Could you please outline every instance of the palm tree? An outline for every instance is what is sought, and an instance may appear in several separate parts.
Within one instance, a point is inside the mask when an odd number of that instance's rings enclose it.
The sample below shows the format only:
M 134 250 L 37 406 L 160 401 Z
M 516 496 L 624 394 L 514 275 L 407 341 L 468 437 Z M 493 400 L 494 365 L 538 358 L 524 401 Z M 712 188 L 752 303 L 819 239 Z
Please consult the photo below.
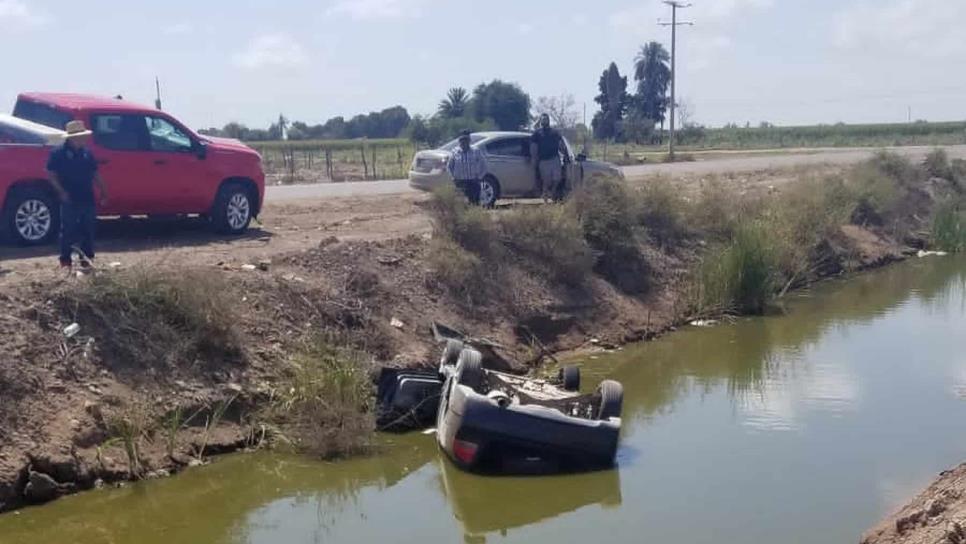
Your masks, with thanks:
M 457 118 L 462 117 L 466 114 L 469 103 L 469 94 L 467 90 L 461 87 L 456 87 L 449 90 L 445 99 L 440 102 L 438 109 L 439 115 L 446 118 Z
M 653 41 L 641 47 L 635 59 L 635 79 L 638 83 L 635 107 L 644 117 L 663 124 L 667 105 L 667 90 L 670 83 L 671 73 L 669 63 L 671 57 L 662 44 Z

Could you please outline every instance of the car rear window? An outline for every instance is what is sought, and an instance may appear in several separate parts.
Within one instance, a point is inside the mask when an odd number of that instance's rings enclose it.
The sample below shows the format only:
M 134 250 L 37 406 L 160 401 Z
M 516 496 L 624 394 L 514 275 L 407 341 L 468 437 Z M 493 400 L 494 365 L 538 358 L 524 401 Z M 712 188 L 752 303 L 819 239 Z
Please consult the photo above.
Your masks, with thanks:
M 72 120 L 72 116 L 51 106 L 26 100 L 18 100 L 15 106 L 13 114 L 16 117 L 61 130 L 65 129 L 67 123 Z
M 447 143 L 440 147 L 441 150 L 448 151 L 454 151 L 459 145 L 459 140 L 458 138 Z M 478 134 L 471 134 L 471 146 L 476 144 L 485 138 L 485 136 Z

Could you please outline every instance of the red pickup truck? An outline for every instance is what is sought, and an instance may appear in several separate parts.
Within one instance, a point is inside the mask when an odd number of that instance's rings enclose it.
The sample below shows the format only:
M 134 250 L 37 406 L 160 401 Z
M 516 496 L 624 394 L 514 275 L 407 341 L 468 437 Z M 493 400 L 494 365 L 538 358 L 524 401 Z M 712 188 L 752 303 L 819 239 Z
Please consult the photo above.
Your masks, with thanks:
M 265 179 L 259 154 L 239 141 L 198 135 L 165 112 L 118 99 L 72 94 L 26 93 L 19 96 L 10 123 L 0 124 L 0 229 L 7 238 L 21 245 L 46 244 L 57 236 L 59 209 L 57 197 L 47 180 L 46 161 L 57 135 L 70 120 L 82 120 L 93 133 L 90 147 L 99 164 L 99 170 L 107 188 L 109 201 L 97 211 L 99 216 L 174 215 L 201 215 L 209 218 L 216 230 L 229 234 L 243 233 L 259 212 L 264 199 Z M 49 126 L 57 131 L 30 130 Z

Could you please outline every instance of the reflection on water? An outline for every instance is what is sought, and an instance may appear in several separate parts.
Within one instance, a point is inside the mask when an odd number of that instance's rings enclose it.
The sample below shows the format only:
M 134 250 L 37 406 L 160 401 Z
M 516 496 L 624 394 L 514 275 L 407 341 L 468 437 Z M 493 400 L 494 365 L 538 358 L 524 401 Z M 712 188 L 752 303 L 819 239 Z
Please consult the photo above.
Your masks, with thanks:
M 624 440 L 618 456 L 619 470 L 549 478 L 482 478 L 457 471 L 437 453 L 432 436 L 390 436 L 379 454 L 333 464 L 267 454 L 233 456 L 173 479 L 86 494 L 0 518 L 0 542 L 160 543 L 439 542 L 697 542 L 855 542 L 862 531 L 927 482 L 936 472 L 966 457 L 966 259 L 925 259 L 796 296 L 788 302 L 786 315 L 744 320 L 710 329 L 689 329 L 663 339 L 586 362 L 582 372 L 586 383 L 609 376 L 625 384 Z

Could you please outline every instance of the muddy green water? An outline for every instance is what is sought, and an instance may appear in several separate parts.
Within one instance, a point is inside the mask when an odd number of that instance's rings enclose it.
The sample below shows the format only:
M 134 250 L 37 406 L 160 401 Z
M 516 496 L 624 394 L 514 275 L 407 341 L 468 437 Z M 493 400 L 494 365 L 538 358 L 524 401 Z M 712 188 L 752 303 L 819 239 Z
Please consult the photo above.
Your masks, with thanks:
M 0 518 L 0 543 L 366 543 L 370 542 L 681 543 L 848 543 L 947 468 L 966 458 L 966 259 L 939 258 L 916 261 L 841 283 L 828 284 L 788 301 L 786 315 L 744 320 L 715 328 L 691 328 L 649 344 L 584 361 L 584 381 L 587 386 L 607 375 L 625 383 L 624 438 L 616 471 L 550 478 L 481 478 L 457 472 L 437 452 L 431 435 L 388 436 L 382 455 L 331 464 L 268 454 L 230 456 L 172 479 L 83 494 Z

